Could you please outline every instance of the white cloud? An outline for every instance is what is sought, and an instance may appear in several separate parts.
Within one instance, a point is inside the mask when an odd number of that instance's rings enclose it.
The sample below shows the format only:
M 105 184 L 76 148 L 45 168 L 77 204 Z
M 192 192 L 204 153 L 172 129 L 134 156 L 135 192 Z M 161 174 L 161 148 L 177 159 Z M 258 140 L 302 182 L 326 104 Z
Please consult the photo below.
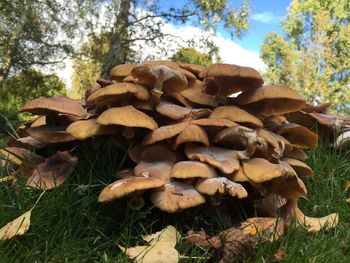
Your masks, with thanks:
M 276 15 L 271 12 L 260 12 L 262 13 L 257 13 L 252 15 L 252 20 L 263 23 L 277 23 L 280 19 L 280 17 Z

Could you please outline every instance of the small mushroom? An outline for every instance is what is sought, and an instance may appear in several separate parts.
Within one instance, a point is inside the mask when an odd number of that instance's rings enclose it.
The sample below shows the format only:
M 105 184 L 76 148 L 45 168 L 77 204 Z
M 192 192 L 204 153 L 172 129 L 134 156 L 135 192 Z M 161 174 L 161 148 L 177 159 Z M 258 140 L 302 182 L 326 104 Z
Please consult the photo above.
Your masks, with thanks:
M 144 113 L 134 108 L 134 107 L 130 105 L 128 106 L 111 108 L 103 112 L 98 118 L 96 123 L 103 125 L 120 125 L 130 127 L 135 127 L 146 128 L 152 130 L 158 129 L 158 124 L 154 121 L 155 120 Z
M 184 130 L 180 132 L 178 136 L 176 138 L 174 143 L 172 147 L 175 151 L 177 149 L 179 145 L 184 143 L 191 142 L 196 142 L 201 143 L 207 146 L 209 146 L 209 139 L 205 129 L 197 125 L 189 124 Z
M 307 128 L 303 126 L 297 124 L 291 123 L 285 125 L 275 132 L 280 135 L 281 135 L 294 145 L 303 148 L 316 148 L 318 141 L 318 136 Z
M 286 151 L 288 152 L 283 153 L 283 157 L 287 157 L 296 159 L 301 160 L 306 160 L 308 157 L 305 152 L 301 149 L 297 147 L 293 147 L 291 151 Z
M 233 182 L 228 179 L 224 177 L 214 177 L 216 178 L 211 178 L 205 179 L 201 178 L 197 180 L 197 182 L 195 186 L 196 190 L 202 194 L 213 196 L 218 194 L 222 195 L 226 195 L 227 194 L 233 197 L 236 197 L 240 199 L 248 196 L 248 194 L 244 187 L 240 184 Z
M 135 176 L 131 177 L 115 181 L 115 182 L 108 185 L 103 189 L 98 198 L 98 202 L 106 202 L 115 200 L 134 193 L 140 191 L 146 190 L 162 186 L 164 185 L 164 182 L 154 177 L 142 176 Z
M 116 66 L 111 70 L 109 78 L 112 80 L 116 80 L 120 82 L 124 80 L 124 78 L 130 75 L 131 74 L 131 70 L 136 66 L 133 64 L 121 64 Z
M 199 162 L 195 161 L 182 161 L 177 163 L 173 166 L 171 173 L 171 177 L 174 178 L 182 179 L 197 178 L 210 178 L 218 176 L 214 168 L 204 163 Z
M 290 158 L 286 158 L 286 157 L 281 159 L 282 161 L 287 163 L 294 169 L 298 176 L 311 176 L 313 175 L 313 171 L 312 170 L 308 165 L 303 162 L 300 161 L 296 159 Z
M 251 181 L 254 183 L 261 183 L 269 181 L 275 178 L 281 177 L 283 175 L 283 171 L 282 167 L 278 164 L 274 164 L 262 158 L 251 158 L 251 159 L 243 161 L 243 168 L 244 174 L 248 177 L 249 181 Z
M 147 174 L 151 177 L 157 178 L 163 182 L 167 183 L 170 182 L 171 172 L 173 165 L 174 164 L 168 161 L 160 161 L 154 162 L 140 161 L 136 166 L 134 169 L 134 174 L 137 176 L 141 176 L 141 175 L 146 173 Z
M 218 102 L 214 96 L 209 95 L 202 92 L 202 82 L 198 80 L 196 80 L 196 81 L 192 83 L 190 87 L 186 89 L 180 91 L 180 94 L 185 98 L 194 103 L 201 105 L 205 105 L 213 107 L 217 107 L 218 106 Z
M 157 207 L 165 212 L 172 213 L 176 212 L 205 203 L 205 199 L 203 195 L 196 191 L 194 187 L 183 183 L 178 181 L 173 181 L 166 184 L 161 188 L 157 190 L 154 190 L 150 197 L 151 202 Z

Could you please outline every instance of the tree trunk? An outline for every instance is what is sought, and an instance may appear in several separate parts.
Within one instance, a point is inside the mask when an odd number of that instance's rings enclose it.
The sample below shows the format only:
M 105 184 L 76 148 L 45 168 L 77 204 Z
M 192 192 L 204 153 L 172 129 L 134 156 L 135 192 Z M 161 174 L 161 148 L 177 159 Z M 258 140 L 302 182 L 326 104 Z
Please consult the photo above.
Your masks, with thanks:
M 126 62 L 128 50 L 129 49 L 128 36 L 129 15 L 129 11 L 131 4 L 131 0 L 121 0 L 118 10 L 116 10 L 117 15 L 116 20 L 114 25 L 114 29 L 112 37 L 110 39 L 110 48 L 105 60 L 102 66 L 101 74 L 103 78 L 108 78 L 111 70 L 115 65 L 122 64 Z
M 21 15 L 8 41 L 8 48 L 3 58 L 4 63 L 0 69 L 0 82 L 5 81 L 8 77 L 12 66 L 13 58 L 15 52 L 19 43 L 21 34 L 22 34 L 23 28 L 27 21 L 29 13 L 30 13 L 34 0 L 28 0 L 30 1 L 25 1 L 23 4 L 24 7 L 27 7 Z

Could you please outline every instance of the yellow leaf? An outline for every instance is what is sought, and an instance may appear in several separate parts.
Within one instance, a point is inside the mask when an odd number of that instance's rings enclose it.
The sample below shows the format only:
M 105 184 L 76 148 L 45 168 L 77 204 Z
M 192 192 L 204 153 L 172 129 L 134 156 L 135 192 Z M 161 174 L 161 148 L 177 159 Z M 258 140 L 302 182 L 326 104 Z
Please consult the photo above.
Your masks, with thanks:
M 350 181 L 346 181 L 345 183 L 344 192 L 346 192 L 350 187 Z
M 168 226 L 162 230 L 150 235 L 145 236 L 141 237 L 144 238 L 142 239 L 150 243 L 150 245 L 154 245 L 158 243 L 164 243 L 168 244 L 168 246 L 174 247 L 176 244 L 180 236 L 180 234 L 176 229 L 174 226 Z
M 174 248 L 179 238 L 181 237 L 179 232 L 172 226 L 168 226 L 162 230 L 150 235 L 145 236 L 141 237 L 151 245 L 147 246 L 137 246 L 129 248 L 125 248 L 118 245 L 118 246 L 123 252 L 137 263 L 177 263 L 179 260 L 179 254 L 175 248 Z
M 123 250 L 123 252 L 137 263 L 177 263 L 179 260 L 179 255 L 176 249 L 170 246 L 166 243 L 156 243 L 155 245 L 149 246 L 139 246 L 128 248 L 127 249 L 120 246 L 118 247 Z
M 26 233 L 30 226 L 31 209 L 14 220 L 10 222 L 2 228 L 0 230 L 0 240 L 7 240 L 17 235 L 22 235 Z
M 254 217 L 246 220 L 245 222 L 241 223 L 241 228 L 240 228 L 243 233 L 252 235 L 257 237 L 261 237 L 267 240 L 273 241 L 278 239 L 279 238 L 284 234 L 286 229 L 286 225 L 285 221 L 281 218 L 267 217 Z
M 315 218 L 306 216 L 298 209 L 297 211 L 296 209 L 296 214 L 297 222 L 301 225 L 306 228 L 306 230 L 310 233 L 315 233 L 319 232 L 322 228 L 327 229 L 333 228 L 338 224 L 339 218 L 338 214 L 336 213 L 331 214 L 324 217 L 319 218 Z

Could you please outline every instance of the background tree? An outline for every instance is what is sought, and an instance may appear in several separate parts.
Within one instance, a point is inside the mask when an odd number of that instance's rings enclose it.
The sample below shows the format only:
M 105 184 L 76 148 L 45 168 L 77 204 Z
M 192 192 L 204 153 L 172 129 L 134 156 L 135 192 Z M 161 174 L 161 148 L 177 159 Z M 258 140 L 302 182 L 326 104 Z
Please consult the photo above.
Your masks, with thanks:
M 195 48 L 192 47 L 188 48 L 182 48 L 177 52 L 173 55 L 171 59 L 174 61 L 178 61 L 186 63 L 199 64 L 204 66 L 208 66 L 213 63 L 212 62 L 212 57 L 208 54 L 201 52 L 197 51 Z
M 2 0 L 0 3 L 0 84 L 21 71 L 27 70 L 34 66 L 41 67 L 62 62 L 65 57 L 73 52 L 72 39 L 76 35 L 77 23 L 73 10 L 76 6 L 70 3 L 63 2 L 58 0 Z
M 306 97 L 309 101 L 318 102 L 332 102 L 336 103 L 339 110 L 343 110 L 350 105 L 350 60 L 348 59 L 350 56 L 350 15 L 350 2 L 346 0 L 293 0 L 289 7 L 287 16 L 282 22 L 282 27 L 284 31 L 284 36 L 277 33 L 270 33 L 265 36 L 264 43 L 261 48 L 261 57 L 267 65 L 268 69 L 265 77 L 271 82 L 276 83 L 284 83 L 296 89 Z
M 12 125 L 17 126 L 19 122 L 25 120 L 25 115 L 18 114 L 18 109 L 26 103 L 26 102 L 39 97 L 47 97 L 65 93 L 66 92 L 64 83 L 54 74 L 46 75 L 34 69 L 29 69 L 9 78 L 4 82 L 0 96 L 0 137 L 2 137 L 1 133 L 6 134 L 6 125 L 5 124 L 6 118 Z

